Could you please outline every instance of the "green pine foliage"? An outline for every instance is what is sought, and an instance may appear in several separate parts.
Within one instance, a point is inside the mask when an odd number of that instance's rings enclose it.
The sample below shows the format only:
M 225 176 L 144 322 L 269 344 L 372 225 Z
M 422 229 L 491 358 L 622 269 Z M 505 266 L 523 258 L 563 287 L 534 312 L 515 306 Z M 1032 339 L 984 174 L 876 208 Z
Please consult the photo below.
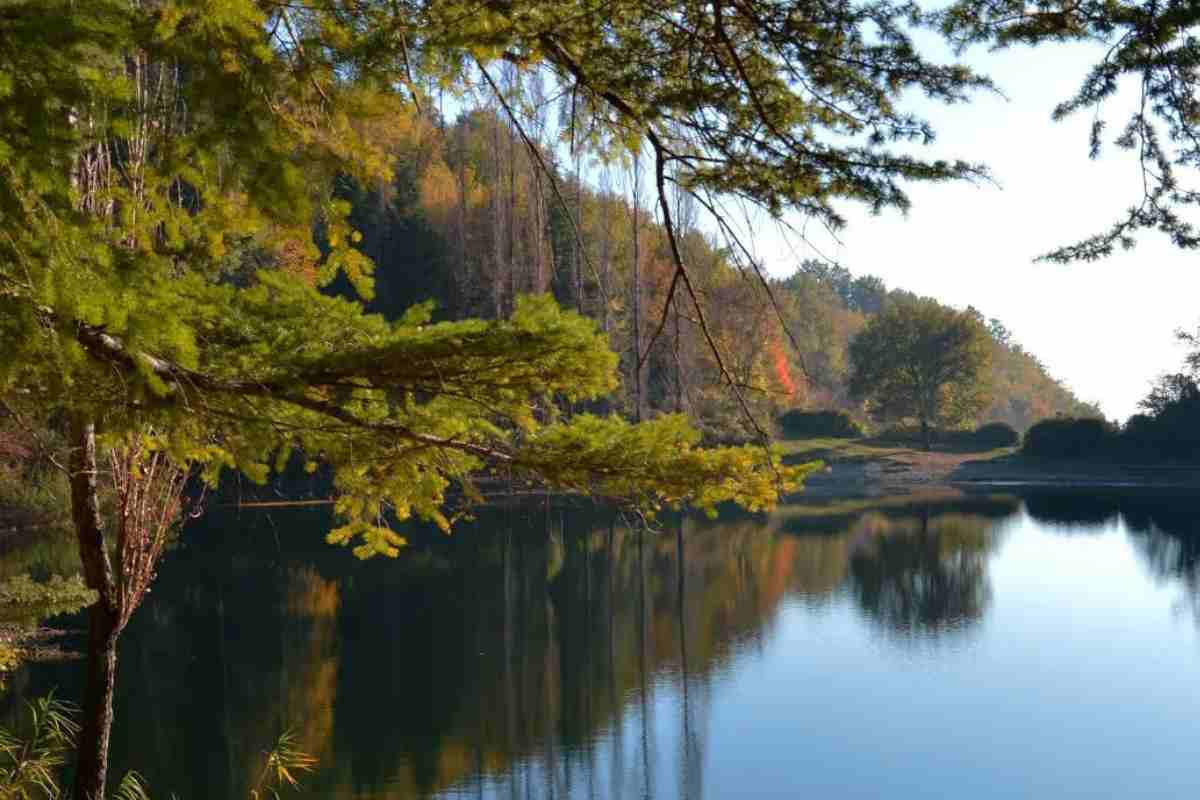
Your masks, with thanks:
M 1020 0 L 955 0 L 933 17 L 942 33 L 961 47 L 983 43 L 998 49 L 1055 42 L 1103 42 L 1103 56 L 1081 77 L 1067 80 L 1063 98 L 1052 112 L 1056 121 L 1075 114 L 1085 114 L 1091 121 L 1089 145 L 1093 159 L 1112 146 L 1129 153 L 1137 162 L 1143 191 L 1107 229 L 1041 256 L 1051 262 L 1091 261 L 1111 255 L 1117 248 L 1131 249 L 1142 231 L 1156 230 L 1166 235 L 1174 246 L 1185 249 L 1200 248 L 1200 231 L 1192 220 L 1200 202 L 1195 173 L 1200 164 L 1200 105 L 1197 100 L 1200 83 L 1200 47 L 1195 36 L 1200 23 L 1200 6 L 1190 0 L 1040 0 L 1033 4 Z M 1109 114 L 1119 87 L 1132 84 L 1138 102 L 1120 110 L 1126 115 L 1110 140 Z
M 386 137 L 374 135 L 416 98 L 392 88 L 407 70 L 391 39 L 379 34 L 399 8 L 380 4 L 262 4 L 248 0 L 166 0 L 141 5 L 109 0 L 86 4 L 37 1 L 0 5 L 2 34 L 22 47 L 0 49 L 0 88 L 6 101 L 0 123 L 0 204 L 4 219 L 0 252 L 0 392 L 16 414 L 53 413 L 97 426 L 103 444 L 148 431 L 155 446 L 214 481 L 222 469 L 236 469 L 259 481 L 293 454 L 333 467 L 344 525 L 329 535 L 332 542 L 356 542 L 358 555 L 391 554 L 404 541 L 391 524 L 415 516 L 449 527 L 445 492 L 486 468 L 563 490 L 598 493 L 636 502 L 647 510 L 687 502 L 709 510 L 725 500 L 763 509 L 800 484 L 806 469 L 785 466 L 768 450 L 704 449 L 684 419 L 670 416 L 638 427 L 614 418 L 564 416 L 559 409 L 600 399 L 617 388 L 617 359 L 594 322 L 543 297 L 514 297 L 505 314 L 490 320 L 434 321 L 429 305 L 417 305 L 392 322 L 362 306 L 373 297 L 373 268 L 350 221 L 354 207 L 336 191 L 340 180 L 369 185 L 388 178 L 393 164 Z M 454 74 L 455 57 L 494 57 L 500 47 L 551 43 L 536 31 L 550 19 L 530 7 L 529 17 L 481 13 L 462 21 L 440 4 L 412 10 L 412 41 L 420 43 L 427 74 Z M 356 300 L 323 293 L 336 278 L 350 285 Z M 429 40 L 429 32 L 454 33 L 458 42 Z
M 827 391 L 847 399 L 849 363 L 825 346 L 848 321 L 819 316 L 800 330 L 763 322 L 764 297 L 743 304 L 734 269 L 692 280 L 683 263 L 701 264 L 719 248 L 704 242 L 690 248 L 685 227 L 664 226 L 646 280 L 678 328 L 682 315 L 702 329 L 635 352 L 651 327 L 607 327 L 608 315 L 629 302 L 593 274 L 592 296 L 604 296 L 605 310 L 589 309 L 583 263 L 567 260 L 564 231 L 587 224 L 579 188 L 569 214 L 560 188 L 509 169 L 508 184 L 556 191 L 524 255 L 556 272 L 572 266 L 574 288 L 557 287 L 558 298 L 600 319 L 605 337 L 581 316 L 520 298 L 550 287 L 509 281 L 504 290 L 482 262 L 441 284 L 456 322 L 435 321 L 428 309 L 389 323 L 364 311 L 376 296 L 373 257 L 358 228 L 370 226 L 365 202 L 395 188 L 398 130 L 423 117 L 437 94 L 463 96 L 481 79 L 519 84 L 525 75 L 571 91 L 570 143 L 613 164 L 632 152 L 650 156 L 650 192 L 668 213 L 668 190 L 707 206 L 714 197 L 742 197 L 777 215 L 791 208 L 838 227 L 839 202 L 906 209 L 908 182 L 973 178 L 986 174 L 977 163 L 923 159 L 908 144 L 932 141 L 933 131 L 921 118 L 903 110 L 907 94 L 953 104 L 991 86 L 986 79 L 955 63 L 936 63 L 913 45 L 912 32 L 925 24 L 964 40 L 999 44 L 1134 30 L 1126 54 L 1092 76 L 1062 113 L 1108 96 L 1110 77 L 1142 67 L 1155 110 L 1184 142 L 1194 116 L 1169 91 L 1193 74 L 1186 48 L 1163 45 L 1194 18 L 1170 3 L 1170 11 L 1135 2 L 1049 9 L 1013 19 L 1009 3 L 965 0 L 946 13 L 928 16 L 908 3 L 827 0 L 803 4 L 567 0 L 505 3 L 320 1 L 277 4 L 257 0 L 6 0 L 0 4 L 0 392 L 13 403 L 95 424 L 112 440 L 147 429 L 179 461 L 200 467 L 211 479 L 224 467 L 261 478 L 293 450 L 334 465 L 350 530 L 363 534 L 370 552 L 388 552 L 400 539 L 382 534 L 387 511 L 448 522 L 440 510 L 448 487 L 485 467 L 520 473 L 563 489 L 617 488 L 650 504 L 738 500 L 756 508 L 798 482 L 770 457 L 750 463 L 695 447 L 676 422 L 658 428 L 598 429 L 591 418 L 559 418 L 562 405 L 603 402 L 617 386 L 611 344 L 626 361 L 658 363 L 658 384 L 644 389 L 659 410 L 687 411 L 701 420 L 752 416 L 770 407 L 808 402 L 804 392 Z M 661 467 L 642 476 L 692 473 L 695 490 L 615 483 L 607 473 L 583 481 L 575 454 L 669 440 Z M 470 206 L 492 202 L 475 180 L 486 174 L 486 118 L 473 151 L 447 144 L 444 163 L 456 187 L 458 237 L 465 241 Z M 1151 210 L 1131 217 L 1132 226 L 1158 225 L 1189 246 L 1188 226 L 1162 209 L 1189 194 L 1171 193 L 1170 163 L 1148 129 L 1134 125 L 1121 141 L 1147 144 L 1163 190 L 1148 195 Z M 853 314 L 880 313 L 881 287 L 865 281 L 838 292 Z M 491 323 L 462 320 L 491 279 Z M 447 258 L 431 214 L 424 234 L 430 258 Z M 715 494 L 699 484 L 724 468 L 738 470 Z M 685 387 L 685 360 L 709 372 Z M 681 308 L 668 286 L 685 285 L 691 308 Z M 731 311 L 705 324 L 708 302 Z M 529 112 L 512 90 L 503 105 Z M 766 492 L 759 471 L 780 479 Z

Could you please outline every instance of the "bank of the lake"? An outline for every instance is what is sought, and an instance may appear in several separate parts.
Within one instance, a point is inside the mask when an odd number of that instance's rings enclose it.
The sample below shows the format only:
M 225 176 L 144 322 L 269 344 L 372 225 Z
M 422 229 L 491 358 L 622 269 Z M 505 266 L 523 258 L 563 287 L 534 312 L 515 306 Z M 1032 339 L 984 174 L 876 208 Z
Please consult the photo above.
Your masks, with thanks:
M 790 440 L 782 443 L 788 463 L 822 460 L 827 468 L 807 479 L 804 494 L 816 498 L 897 495 L 952 487 L 973 486 L 982 488 L 1029 487 L 1076 489 L 1149 489 L 1178 490 L 1200 489 L 1200 464 L 1132 464 L 1101 461 L 1059 461 L 1031 457 L 1012 447 L 986 450 L 939 446 L 928 452 L 914 444 L 896 443 L 872 439 L 829 439 Z

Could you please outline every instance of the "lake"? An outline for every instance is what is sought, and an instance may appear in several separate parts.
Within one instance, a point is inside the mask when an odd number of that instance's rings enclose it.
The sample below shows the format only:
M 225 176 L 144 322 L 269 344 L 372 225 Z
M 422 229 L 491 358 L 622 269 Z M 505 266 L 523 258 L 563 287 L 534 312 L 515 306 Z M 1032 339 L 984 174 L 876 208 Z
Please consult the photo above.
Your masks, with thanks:
M 662 521 L 648 532 L 599 510 L 552 508 L 487 512 L 449 537 L 423 532 L 398 560 L 362 562 L 321 542 L 330 518 L 319 508 L 242 512 L 215 509 L 189 528 L 163 565 L 158 583 L 122 639 L 112 756 L 115 776 L 132 766 L 144 774 L 157 797 L 245 798 L 262 773 L 264 753 L 286 729 L 319 763 L 303 780 L 306 797 L 321 798 L 1056 798 L 1183 798 L 1200 793 L 1200 627 L 1200 500 L 1159 494 L 945 495 L 790 505 L 772 515 Z M 79 698 L 79 663 L 29 666 L 17 677 L 8 704 L 57 688 L 60 697 Z

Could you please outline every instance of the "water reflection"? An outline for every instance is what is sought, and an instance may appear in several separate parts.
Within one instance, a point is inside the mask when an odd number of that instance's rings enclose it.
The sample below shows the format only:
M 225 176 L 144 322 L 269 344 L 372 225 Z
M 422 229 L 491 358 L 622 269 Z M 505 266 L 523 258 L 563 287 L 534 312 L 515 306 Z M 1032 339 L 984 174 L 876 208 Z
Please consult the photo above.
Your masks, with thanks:
M 139 768 L 157 792 L 186 798 L 247 796 L 264 752 L 286 728 L 321 762 L 305 786 L 312 797 L 702 798 L 714 758 L 713 697 L 771 644 L 788 601 L 818 615 L 850 612 L 881 646 L 901 649 L 972 637 L 994 602 L 989 568 L 1022 504 L 1018 499 L 956 497 L 833 507 L 796 506 L 769 517 L 668 520 L 654 533 L 630 527 L 607 515 L 574 509 L 541 509 L 534 513 L 494 512 L 449 538 L 433 534 L 394 562 L 359 562 L 320 543 L 329 520 L 309 509 L 238 518 L 209 515 L 165 565 L 157 590 L 126 635 L 122 653 L 112 757 L 117 769 Z M 1161 580 L 1177 582 L 1195 599 L 1200 584 L 1200 539 L 1194 507 L 1087 498 L 1073 519 L 1070 499 L 1028 498 L 1031 519 L 1056 522 L 1124 519 L 1149 569 Z M 36 694 L 56 685 L 69 697 L 77 692 L 76 666 L 41 666 L 21 682 L 21 692 Z
M 851 587 L 858 604 L 871 619 L 904 638 L 928 637 L 932 634 L 967 631 L 982 618 L 990 598 L 986 574 L 987 555 L 995 539 L 985 518 L 954 514 L 931 521 L 929 509 L 921 509 L 919 519 L 892 523 L 879 535 L 873 536 L 869 545 L 857 549 L 850 558 Z
M 1122 505 L 1121 512 L 1138 550 L 1152 574 L 1161 581 L 1173 583 L 1181 587 L 1183 603 L 1200 625 L 1200 512 L 1195 501 L 1177 497 L 1159 498 L 1130 498 Z

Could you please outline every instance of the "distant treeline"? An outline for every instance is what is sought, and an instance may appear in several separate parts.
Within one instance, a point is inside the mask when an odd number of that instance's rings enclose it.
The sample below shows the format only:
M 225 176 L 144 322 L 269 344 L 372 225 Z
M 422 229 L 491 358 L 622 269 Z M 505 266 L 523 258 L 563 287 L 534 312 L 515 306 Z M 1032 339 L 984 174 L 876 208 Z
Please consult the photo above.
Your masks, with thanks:
M 342 188 L 363 237 L 360 248 L 376 262 L 374 310 L 396 317 L 414 303 L 433 300 L 443 318 L 508 314 L 519 294 L 543 292 L 597 320 L 621 358 L 623 386 L 610 405 L 633 418 L 666 411 L 686 411 L 713 438 L 733 438 L 748 433 L 743 413 L 719 368 L 701 326 L 701 312 L 681 292 L 669 303 L 666 296 L 674 270 L 666 233 L 650 204 L 648 178 L 635 163 L 585 163 L 571 155 L 571 118 L 547 113 L 524 128 L 538 157 L 496 107 L 467 109 L 453 123 L 427 111 L 384 133 L 395 156 L 395 175 L 388 185 L 363 186 L 347 180 Z M 886 303 L 912 294 L 888 288 L 881 279 L 815 261 L 803 262 L 792 276 L 764 284 L 736 257 L 737 248 L 701 231 L 694 201 L 682 195 L 674 199 L 673 216 L 683 232 L 679 243 L 698 293 L 705 301 L 703 318 L 729 374 L 760 421 L 770 421 L 792 408 L 843 410 L 865 423 L 860 404 L 850 399 L 847 388 L 849 339 Z M 1057 415 L 1094 416 L 1098 409 L 1082 403 L 994 319 L 986 322 L 993 338 L 992 403 L 977 422 L 1002 421 L 1022 431 L 1041 418 Z
M 880 278 L 871 275 L 855 276 L 844 267 L 806 260 L 782 285 L 795 298 L 802 313 L 795 318 L 796 326 L 806 325 L 818 332 L 807 367 L 814 373 L 816 385 L 809 401 L 815 405 L 857 411 L 856 405 L 847 397 L 848 351 L 849 342 L 870 316 L 879 312 L 887 303 L 916 298 L 912 293 L 901 289 L 890 290 Z M 1041 419 L 1058 415 L 1099 416 L 1101 411 L 1094 404 L 1081 402 L 1069 389 L 1052 377 L 1037 357 L 1023 348 L 1000 320 L 986 317 L 973 306 L 967 312 L 976 315 L 989 331 L 991 340 L 990 404 L 976 422 L 1003 422 L 1022 432 Z

